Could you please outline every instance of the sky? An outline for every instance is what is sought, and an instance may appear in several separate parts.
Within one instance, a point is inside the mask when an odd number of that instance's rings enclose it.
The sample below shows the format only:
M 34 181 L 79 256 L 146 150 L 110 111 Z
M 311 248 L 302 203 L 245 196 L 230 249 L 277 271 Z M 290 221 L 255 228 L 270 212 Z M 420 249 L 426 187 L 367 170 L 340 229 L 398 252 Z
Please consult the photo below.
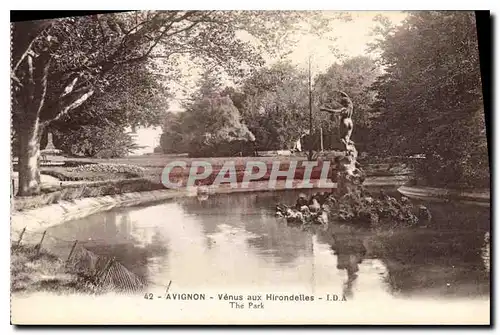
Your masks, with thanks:
M 309 35 L 297 36 L 298 42 L 292 52 L 288 55 L 287 59 L 293 63 L 301 67 L 307 68 L 309 58 L 311 55 L 312 73 L 313 78 L 318 73 L 325 71 L 330 65 L 338 60 L 330 50 L 333 45 L 338 48 L 341 53 L 348 57 L 352 57 L 362 55 L 366 55 L 366 48 L 368 43 L 373 41 L 374 37 L 369 34 L 376 25 L 373 21 L 376 15 L 381 14 L 389 18 L 395 24 L 399 24 L 406 16 L 406 14 L 398 11 L 355 11 L 350 13 L 353 20 L 347 22 L 336 20 L 331 23 L 332 31 L 327 35 L 337 38 L 335 42 L 328 41 L 323 38 L 310 34 Z M 154 128 L 137 128 L 136 143 L 144 148 L 133 153 L 135 154 L 141 154 L 153 152 L 154 147 L 158 146 L 161 133 L 161 127 Z M 182 110 L 179 102 L 185 97 L 179 90 L 169 104 L 169 111 L 176 112 Z M 194 78 L 186 69 L 185 75 L 188 82 L 194 82 Z M 267 64 L 271 64 L 278 60 L 267 58 Z M 325 15 L 335 15 L 335 12 L 325 12 Z M 192 76 L 193 80 L 188 80 Z

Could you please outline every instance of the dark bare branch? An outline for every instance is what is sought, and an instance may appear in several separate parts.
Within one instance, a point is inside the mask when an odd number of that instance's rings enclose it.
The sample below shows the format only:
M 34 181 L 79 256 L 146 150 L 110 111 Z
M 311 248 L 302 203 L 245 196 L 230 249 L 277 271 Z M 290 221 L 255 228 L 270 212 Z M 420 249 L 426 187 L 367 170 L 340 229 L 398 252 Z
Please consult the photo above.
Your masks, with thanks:
M 18 23 L 13 24 L 13 40 L 16 40 L 16 43 L 12 51 L 12 60 L 13 66 L 11 71 L 15 73 L 22 62 L 26 57 L 31 49 L 36 38 L 41 35 L 44 31 L 48 29 L 52 26 L 53 22 L 52 19 L 48 21 L 34 21 Z

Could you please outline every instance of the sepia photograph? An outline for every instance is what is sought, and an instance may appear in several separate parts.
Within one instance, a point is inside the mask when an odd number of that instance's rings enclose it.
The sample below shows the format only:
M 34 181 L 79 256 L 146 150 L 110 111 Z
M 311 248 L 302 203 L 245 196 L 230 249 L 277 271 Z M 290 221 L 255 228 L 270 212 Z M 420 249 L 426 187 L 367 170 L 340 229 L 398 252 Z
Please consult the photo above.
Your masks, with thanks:
M 489 123 L 492 112 L 485 89 L 490 86 L 490 12 L 467 10 L 359 11 L 308 10 L 152 10 L 89 12 L 33 12 L 11 11 L 10 34 L 10 317 L 12 325 L 491 325 L 490 246 L 491 233 Z

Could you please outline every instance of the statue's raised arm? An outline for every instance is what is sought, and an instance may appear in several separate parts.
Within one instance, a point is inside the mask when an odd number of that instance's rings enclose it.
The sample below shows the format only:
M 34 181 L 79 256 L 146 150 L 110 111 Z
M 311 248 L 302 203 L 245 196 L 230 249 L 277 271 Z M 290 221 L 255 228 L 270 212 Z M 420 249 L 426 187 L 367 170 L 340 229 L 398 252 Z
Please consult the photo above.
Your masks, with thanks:
M 344 92 L 340 91 L 339 92 L 341 96 L 342 97 L 340 102 L 342 106 L 346 109 L 347 116 L 348 118 L 352 118 L 353 112 L 353 105 L 352 101 L 348 95 Z
M 341 97 L 339 102 L 342 107 L 337 109 L 334 109 L 328 106 L 321 106 L 319 110 L 328 112 L 332 114 L 340 114 L 339 131 L 341 141 L 344 145 L 347 152 L 354 142 L 351 139 L 353 128 L 353 123 L 352 119 L 353 111 L 353 104 L 351 99 L 345 92 L 341 91 L 337 91 Z
M 325 111 L 331 113 L 331 114 L 342 113 L 345 108 L 344 107 L 336 109 L 333 109 L 325 106 L 321 106 L 323 107 L 320 107 L 320 111 Z

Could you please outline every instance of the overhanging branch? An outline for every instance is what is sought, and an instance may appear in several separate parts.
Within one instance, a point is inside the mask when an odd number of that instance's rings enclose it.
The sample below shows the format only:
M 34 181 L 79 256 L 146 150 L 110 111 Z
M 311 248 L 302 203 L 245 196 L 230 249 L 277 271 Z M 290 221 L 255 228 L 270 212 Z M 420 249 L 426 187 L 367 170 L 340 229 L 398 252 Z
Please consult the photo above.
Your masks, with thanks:
M 63 107 L 62 106 L 60 110 L 56 115 L 56 116 L 51 119 L 44 121 L 43 124 L 45 126 L 53 122 L 58 120 L 64 116 L 70 111 L 79 107 L 80 106 L 94 94 L 94 89 L 90 89 L 75 99 L 71 102 L 67 104 Z

